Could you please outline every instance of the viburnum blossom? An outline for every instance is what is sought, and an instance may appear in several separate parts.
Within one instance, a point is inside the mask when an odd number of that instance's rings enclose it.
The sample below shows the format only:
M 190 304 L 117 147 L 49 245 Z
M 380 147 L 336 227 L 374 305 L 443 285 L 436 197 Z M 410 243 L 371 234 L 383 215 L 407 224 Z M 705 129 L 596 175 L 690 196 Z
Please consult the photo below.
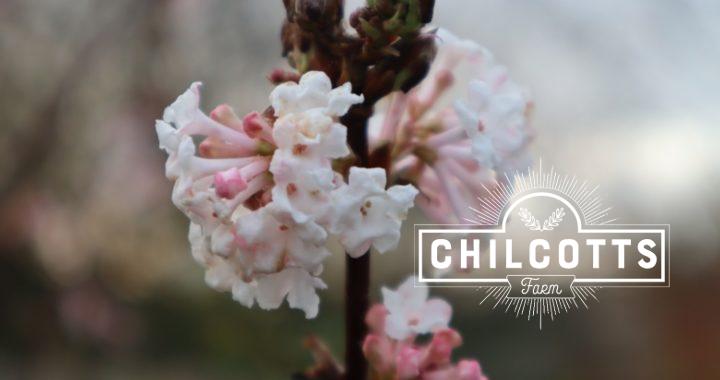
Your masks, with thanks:
M 193 257 L 205 270 L 205 283 L 219 291 L 231 292 L 233 299 L 245 306 L 276 309 L 286 300 L 290 307 L 303 310 L 308 319 L 317 316 L 319 305 L 317 290 L 327 288 L 320 276 L 333 238 L 351 258 L 346 260 L 346 360 L 342 366 L 318 339 L 307 340 L 317 364 L 301 375 L 309 379 L 366 379 L 368 361 L 373 379 L 486 380 L 477 360 L 451 361 L 452 352 L 463 340 L 449 324 L 453 309 L 444 300 L 428 297 L 428 288 L 416 287 L 411 277 L 396 290 L 382 288 L 384 303 L 366 310 L 371 263 L 365 255 L 371 248 L 381 253 L 394 249 L 399 243 L 401 226 L 416 199 L 428 216 L 440 223 L 462 223 L 469 219 L 472 208 L 481 209 L 483 190 L 509 179 L 511 174 L 530 165 L 527 148 L 534 134 L 527 121 L 532 105 L 527 94 L 515 84 L 487 50 L 473 42 L 457 38 L 446 31 L 430 28 L 435 0 L 368 1 L 344 19 L 344 1 L 283 1 L 286 13 L 281 33 L 282 51 L 292 69 L 275 69 L 267 78 L 276 85 L 269 97 L 270 106 L 263 112 L 250 112 L 239 118 L 228 105 L 220 105 L 207 115 L 200 110 L 200 83 L 194 83 L 169 106 L 155 124 L 160 146 L 168 155 L 164 172 L 174 183 L 171 200 L 190 220 L 188 236 Z M 363 328 L 363 315 L 371 331 L 368 335 Z
M 440 328 L 446 328 L 451 317 L 452 310 L 449 304 L 443 300 L 435 298 L 428 300 L 428 287 L 414 287 L 414 278 L 411 277 L 401 284 L 396 291 L 383 287 L 382 290 L 384 305 L 388 312 L 385 327 L 387 335 L 398 340 L 403 340 L 413 335 L 428 333 Z
M 371 367 L 372 379 L 431 380 L 487 380 L 478 361 L 465 359 L 453 364 L 451 359 L 452 351 L 462 344 L 462 338 L 458 332 L 448 327 L 451 311 L 449 304 L 439 299 L 427 299 L 427 288 L 414 287 L 414 278 L 410 277 L 395 291 L 383 288 L 384 303 L 372 306 L 365 317 L 370 331 L 363 343 L 363 351 Z M 420 344 L 416 342 L 417 335 L 427 333 L 433 334 L 428 343 Z
M 219 106 L 207 116 L 200 109 L 200 83 L 196 82 L 165 110 L 162 120 L 155 122 L 161 148 L 167 152 L 166 177 L 175 181 L 172 202 L 190 218 L 189 238 L 194 259 L 205 268 L 207 285 L 221 291 L 231 291 L 235 300 L 248 307 L 257 303 L 263 309 L 277 309 L 286 298 L 290 307 L 302 309 L 309 319 L 317 315 L 319 301 L 316 290 L 326 288 L 320 277 L 323 262 L 330 254 L 326 246 L 329 234 L 334 234 L 353 256 L 362 255 L 372 245 L 382 253 L 397 246 L 400 226 L 418 191 L 412 185 L 394 186 L 385 190 L 386 177 L 384 169 L 350 168 L 349 184 L 332 168 L 332 160 L 347 156 L 350 152 L 346 144 L 347 129 L 338 120 L 353 105 L 363 101 L 362 95 L 353 94 L 349 82 L 333 89 L 329 78 L 322 72 L 311 71 L 303 75 L 299 81 L 279 84 L 270 95 L 273 114 L 252 112 L 240 119 L 227 104 Z
M 528 147 L 534 133 L 527 120 L 533 105 L 527 93 L 510 79 L 505 68 L 497 63 L 489 51 L 474 42 L 456 37 L 444 29 L 439 29 L 436 34 L 438 50 L 429 72 L 423 81 L 407 94 L 397 92 L 386 97 L 384 111 L 380 106 L 369 122 L 373 145 L 377 148 L 392 142 L 392 171 L 394 176 L 415 184 L 421 190 L 417 202 L 429 217 L 441 223 L 465 223 L 470 211 L 469 207 L 481 207 L 476 198 L 483 193 L 484 188 L 506 180 L 516 172 L 526 170 L 530 163 Z
M 359 257 L 372 246 L 382 253 L 396 246 L 400 236 L 400 228 L 402 221 L 406 218 L 408 209 L 412 206 L 417 190 L 411 185 L 395 186 L 385 191 L 386 179 L 385 170 L 377 168 L 369 169 L 364 169 L 353 167 L 350 171 L 348 185 L 340 187 L 332 193 L 334 207 L 338 212 L 334 213 L 335 218 L 330 225 L 330 231 L 340 236 L 340 241 L 347 250 L 350 256 Z

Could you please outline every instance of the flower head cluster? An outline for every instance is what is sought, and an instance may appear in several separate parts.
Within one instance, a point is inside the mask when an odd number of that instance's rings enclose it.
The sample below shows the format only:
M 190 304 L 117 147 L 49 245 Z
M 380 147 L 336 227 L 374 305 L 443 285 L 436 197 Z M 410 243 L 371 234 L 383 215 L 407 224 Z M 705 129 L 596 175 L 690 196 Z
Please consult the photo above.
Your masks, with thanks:
M 381 379 L 464 380 L 487 380 L 476 360 L 462 360 L 452 364 L 451 357 L 453 349 L 461 345 L 462 339 L 458 332 L 448 327 L 452 311 L 448 303 L 440 299 L 428 299 L 428 289 L 423 287 L 414 288 L 414 278 L 410 277 L 395 291 L 386 288 L 382 288 L 384 303 L 375 305 L 367 312 L 366 321 L 371 331 L 364 341 L 363 351 L 372 369 L 374 378 Z M 433 334 L 428 343 L 418 344 L 415 339 L 419 334 Z
M 319 299 L 315 291 L 326 287 L 319 277 L 323 262 L 330 254 L 326 247 L 329 234 L 336 235 L 351 255 L 361 255 L 373 245 L 380 253 L 394 248 L 398 242 L 400 225 L 417 192 L 413 186 L 394 186 L 386 190 L 385 170 L 379 169 L 350 168 L 348 183 L 332 167 L 332 161 L 350 154 L 346 142 L 347 128 L 337 121 L 352 105 L 362 102 L 363 97 L 352 93 L 349 83 L 333 89 L 329 79 L 323 72 L 308 72 L 297 82 L 288 82 L 275 87 L 270 96 L 273 114 L 250 113 L 240 119 L 228 105 L 217 106 L 208 116 L 200 110 L 200 83 L 195 83 L 165 110 L 162 120 L 157 121 L 156 128 L 161 148 L 167 152 L 166 176 L 175 181 L 172 197 L 173 202 L 191 220 L 189 235 L 193 256 L 206 270 L 206 282 L 215 289 L 232 292 L 234 299 L 250 308 L 255 302 L 263 309 L 277 309 L 286 298 L 290 307 L 302 309 L 309 319 L 317 315 Z
M 418 202 L 428 216 L 442 223 L 463 223 L 468 216 L 469 206 L 480 207 L 476 199 L 483 191 L 483 187 L 489 187 L 518 170 L 525 170 L 530 164 L 528 147 L 533 135 L 528 119 L 532 104 L 527 94 L 510 79 L 505 68 L 497 64 L 489 51 L 474 42 L 458 38 L 441 28 L 437 32 L 438 48 L 437 55 L 426 78 L 408 94 L 394 93 L 388 97 L 384 112 L 377 112 L 371 120 L 371 129 L 374 146 L 379 147 L 389 142 L 393 143 L 392 162 L 394 175 L 416 184 L 421 192 Z

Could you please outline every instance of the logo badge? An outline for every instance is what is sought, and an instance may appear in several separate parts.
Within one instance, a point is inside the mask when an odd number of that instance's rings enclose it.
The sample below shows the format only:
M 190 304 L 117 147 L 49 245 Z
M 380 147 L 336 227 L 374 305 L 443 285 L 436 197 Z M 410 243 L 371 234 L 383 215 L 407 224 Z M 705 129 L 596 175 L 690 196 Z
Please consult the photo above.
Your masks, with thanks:
M 557 315 L 577 308 L 589 308 L 591 301 L 597 301 L 598 290 L 607 287 L 669 287 L 669 225 L 637 225 L 615 224 L 608 216 L 610 209 L 602 206 L 595 189 L 573 177 L 559 175 L 554 169 L 544 173 L 541 166 L 538 171 L 518 176 L 479 196 L 483 209 L 470 208 L 472 214 L 463 225 L 415 225 L 415 268 L 419 286 L 456 286 L 475 287 L 484 292 L 481 304 L 490 304 L 492 308 L 538 320 L 541 330 L 544 317 L 554 320 Z

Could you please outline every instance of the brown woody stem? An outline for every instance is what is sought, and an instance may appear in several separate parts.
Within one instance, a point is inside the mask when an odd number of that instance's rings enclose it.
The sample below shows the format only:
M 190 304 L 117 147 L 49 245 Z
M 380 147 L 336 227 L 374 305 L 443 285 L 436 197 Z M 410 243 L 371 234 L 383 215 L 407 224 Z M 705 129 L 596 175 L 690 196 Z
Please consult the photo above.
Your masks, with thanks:
M 393 91 L 399 90 L 407 92 L 425 77 L 435 54 L 434 32 L 422 32 L 423 27 L 432 20 L 434 0 L 383 0 L 371 1 L 351 14 L 348 21 L 355 34 L 347 34 L 343 22 L 344 0 L 283 0 L 287 16 L 281 32 L 283 54 L 300 75 L 310 70 L 325 71 L 335 87 L 349 81 L 355 94 L 363 94 L 365 102 L 352 108 L 341 120 L 348 130 L 347 141 L 355 154 L 355 165 L 362 167 L 386 167 L 393 146 L 385 146 L 373 153 L 372 161 L 368 150 L 367 123 L 375 102 Z M 367 312 L 370 277 L 370 254 L 367 252 L 359 258 L 346 257 L 346 352 L 346 380 L 366 380 L 368 367 L 362 351 L 362 344 L 367 332 L 364 318 Z M 285 72 L 277 71 L 270 77 L 271 81 L 297 80 L 297 76 L 288 77 Z
M 366 252 L 361 257 L 355 258 L 346 255 L 346 280 L 345 289 L 346 293 L 345 304 L 346 337 L 345 358 L 347 380 L 365 380 L 367 376 L 367 364 L 362 351 L 362 343 L 368 331 L 364 319 L 369 307 L 370 261 L 370 252 Z M 356 155 L 358 166 L 368 167 L 369 162 L 367 140 L 367 121 L 370 115 L 372 106 L 364 105 L 359 105 L 352 108 L 342 121 L 348 128 L 348 143 Z
M 346 380 L 364 380 L 367 376 L 367 364 L 362 351 L 362 343 L 367 332 L 367 328 L 363 319 L 369 306 L 368 298 L 370 274 L 370 254 L 367 252 L 359 258 L 346 257 L 346 303 L 345 308 L 346 330 L 346 346 L 345 350 L 346 374 Z

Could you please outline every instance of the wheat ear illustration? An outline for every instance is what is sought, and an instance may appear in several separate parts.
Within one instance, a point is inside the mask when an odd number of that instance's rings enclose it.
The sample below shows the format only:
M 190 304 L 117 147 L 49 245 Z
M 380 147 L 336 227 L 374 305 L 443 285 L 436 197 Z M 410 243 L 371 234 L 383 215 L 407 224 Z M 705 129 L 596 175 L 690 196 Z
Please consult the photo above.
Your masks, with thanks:
M 544 222 L 542 228 L 543 231 L 548 231 L 552 230 L 559 225 L 565 215 L 564 208 L 560 207 L 555 210 Z
M 522 222 L 523 222 L 526 227 L 533 231 L 542 231 L 543 229 L 540 224 L 538 220 L 534 217 L 530 211 L 525 208 L 521 208 L 518 213 Z

